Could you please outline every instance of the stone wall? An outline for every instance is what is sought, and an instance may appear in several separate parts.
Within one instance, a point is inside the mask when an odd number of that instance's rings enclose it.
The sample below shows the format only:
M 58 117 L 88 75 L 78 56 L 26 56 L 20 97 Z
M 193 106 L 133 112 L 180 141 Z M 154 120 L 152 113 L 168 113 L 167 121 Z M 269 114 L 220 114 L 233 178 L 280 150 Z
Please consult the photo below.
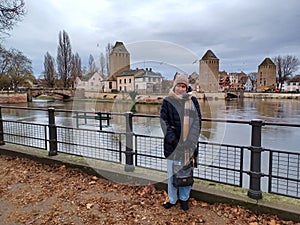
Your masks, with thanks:
M 244 98 L 251 98 L 268 99 L 300 99 L 300 93 L 260 93 L 244 92 Z
M 8 103 L 23 103 L 27 102 L 27 93 L 11 93 L 9 94 L 0 94 L 0 104 L 3 103 L 1 104 Z

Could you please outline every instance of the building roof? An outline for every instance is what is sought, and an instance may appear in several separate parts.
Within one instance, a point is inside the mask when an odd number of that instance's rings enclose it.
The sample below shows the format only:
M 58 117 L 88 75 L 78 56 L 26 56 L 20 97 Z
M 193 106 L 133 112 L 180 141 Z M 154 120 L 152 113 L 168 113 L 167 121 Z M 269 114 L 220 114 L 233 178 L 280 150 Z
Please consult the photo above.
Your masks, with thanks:
M 102 76 L 97 72 L 93 73 L 88 73 L 80 78 L 81 81 L 89 81 L 93 76 L 98 75 L 103 79 L 104 79 L 103 76 Z
M 258 66 L 266 66 L 271 65 L 275 65 L 271 59 L 269 58 L 265 58 L 264 61 Z
M 130 70 L 124 71 L 120 73 L 118 73 L 117 72 L 116 77 L 125 76 L 136 76 L 142 73 L 143 73 L 144 70 L 142 69 L 136 69 L 134 70 Z
M 79 79 L 82 81 L 87 81 L 91 79 L 91 77 L 95 74 L 91 73 L 89 73 L 84 75 Z
M 129 54 L 129 53 L 126 48 L 124 44 L 122 43 L 124 42 L 119 42 L 117 41 L 114 46 L 111 52 L 111 54 L 116 53 L 124 53 Z
M 218 59 L 215 55 L 211 50 L 208 50 L 204 55 L 202 58 L 202 60 L 207 60 Z
M 136 78 L 151 77 L 158 77 L 162 78 L 162 75 L 161 74 L 157 72 L 153 72 L 152 69 L 153 68 L 146 68 L 146 70 L 142 70 L 145 72 L 139 74 L 136 76 L 134 77 Z
M 116 74 L 114 74 L 110 75 L 107 79 L 107 81 L 116 81 L 117 79 L 116 78 Z
M 290 78 L 289 82 L 300 82 L 300 75 L 296 75 L 291 79 Z

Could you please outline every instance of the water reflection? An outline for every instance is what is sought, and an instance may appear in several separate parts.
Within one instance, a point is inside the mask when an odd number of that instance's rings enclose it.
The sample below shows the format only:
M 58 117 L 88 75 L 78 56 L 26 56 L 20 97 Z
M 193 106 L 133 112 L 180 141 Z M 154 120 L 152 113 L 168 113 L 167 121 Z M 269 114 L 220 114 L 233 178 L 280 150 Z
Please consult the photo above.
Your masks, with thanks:
M 296 99 L 246 99 L 230 101 L 218 100 L 207 101 L 199 100 L 202 116 L 208 118 L 233 119 L 243 120 L 262 119 L 269 122 L 283 122 L 300 124 L 300 101 Z M 117 100 L 114 102 L 101 102 L 93 100 L 66 102 L 58 101 L 51 102 L 43 101 L 36 101 L 27 103 L 13 104 L 9 104 L 10 106 L 15 105 L 19 107 L 46 108 L 52 107 L 59 109 L 110 112 L 127 112 L 131 110 L 133 106 L 131 100 L 125 103 Z M 246 125 L 203 122 L 201 135 L 201 139 L 205 139 L 228 144 L 250 145 L 251 125 Z M 263 128 L 263 136 L 262 143 L 266 148 L 270 148 L 299 151 L 299 144 L 297 143 L 300 138 L 300 128 L 277 127 L 267 126 Z M 10 109 L 2 109 L 3 119 L 12 119 L 22 121 L 32 121 L 45 124 L 48 123 L 48 116 L 47 111 L 19 110 Z M 134 117 L 134 124 L 135 122 L 134 132 L 148 135 L 161 136 L 162 134 L 158 118 L 138 118 Z M 137 113 L 159 115 L 161 105 L 149 104 L 136 104 L 135 109 Z M 75 127 L 75 123 L 71 113 L 61 112 L 57 112 L 56 119 L 57 124 Z M 114 116 L 112 121 L 112 125 L 110 129 L 114 129 L 118 131 L 125 131 L 124 117 Z M 89 121 L 95 128 L 99 129 L 99 121 Z

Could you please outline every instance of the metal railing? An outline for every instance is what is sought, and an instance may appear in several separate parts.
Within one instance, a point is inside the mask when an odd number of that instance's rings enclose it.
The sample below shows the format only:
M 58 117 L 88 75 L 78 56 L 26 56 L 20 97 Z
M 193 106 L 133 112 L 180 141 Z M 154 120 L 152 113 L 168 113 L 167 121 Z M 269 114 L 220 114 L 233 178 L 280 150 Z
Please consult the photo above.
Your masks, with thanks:
M 58 152 L 119 163 L 125 165 L 125 171 L 129 172 L 134 171 L 135 167 L 141 167 L 161 171 L 166 171 L 166 161 L 163 154 L 163 137 L 150 135 L 139 134 L 134 132 L 134 118 L 142 117 L 159 119 L 159 115 L 151 115 L 127 113 L 109 113 L 111 118 L 117 117 L 125 122 L 125 130 L 112 131 L 99 129 L 81 128 L 76 117 L 76 127 L 56 125 L 55 113 L 66 112 L 75 114 L 84 113 L 91 115 L 98 115 L 102 112 L 85 112 L 66 110 L 60 110 L 52 108 L 42 109 L 0 106 L 0 145 L 11 143 L 43 149 L 48 151 L 49 157 L 60 153 Z M 251 126 L 251 145 L 234 145 L 198 140 L 199 158 L 198 166 L 194 172 L 195 178 L 241 187 L 247 188 L 249 197 L 255 199 L 262 199 L 262 185 L 267 186 L 266 191 L 272 193 L 300 199 L 300 153 L 290 152 L 271 149 L 266 149 L 261 146 L 262 126 L 275 126 L 300 127 L 300 124 L 274 123 L 269 123 L 259 120 L 244 121 L 240 120 L 227 120 L 207 118 L 203 118 L 203 122 L 214 123 L 230 123 L 243 124 Z M 3 119 L 1 111 L 6 108 L 21 110 L 39 110 L 48 113 L 48 124 L 41 124 Z M 266 171 L 262 171 L 262 162 L 268 166 Z

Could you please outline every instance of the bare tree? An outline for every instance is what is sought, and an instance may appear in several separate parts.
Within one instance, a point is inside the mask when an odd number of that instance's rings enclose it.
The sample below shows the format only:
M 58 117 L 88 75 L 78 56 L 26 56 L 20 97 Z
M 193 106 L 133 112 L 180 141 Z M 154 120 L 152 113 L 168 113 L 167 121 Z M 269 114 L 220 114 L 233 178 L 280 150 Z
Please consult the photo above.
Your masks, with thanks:
M 12 30 L 15 24 L 20 21 L 25 14 L 25 4 L 24 0 L 0 0 L 0 36 L 2 39 L 2 35 L 6 35 L 8 34 L 6 31 Z
M 110 43 L 108 43 L 106 47 L 106 68 L 107 74 L 109 77 L 110 73 L 109 66 L 110 63 L 109 56 L 113 48 L 113 45 Z
M 281 91 L 283 83 L 291 76 L 293 75 L 293 73 L 297 71 L 300 64 L 299 60 L 297 57 L 289 55 L 283 56 L 283 58 L 281 55 L 274 57 L 274 64 L 275 62 L 278 77 L 278 81 L 280 85 L 279 87 Z
M 44 58 L 44 75 L 46 83 L 48 87 L 54 87 L 55 85 L 56 72 L 55 71 L 55 61 L 53 57 L 51 56 L 49 52 L 47 52 Z
M 7 71 L 10 65 L 12 56 L 11 52 L 7 51 L 4 47 L 0 46 L 0 76 L 4 75 Z
M 11 57 L 12 56 L 10 65 L 7 72 L 7 75 L 10 79 L 11 83 L 11 87 L 15 90 L 21 85 L 25 84 L 26 79 L 32 80 L 32 64 L 31 60 L 24 56 L 22 52 L 15 49 L 11 49 L 10 52 Z
M 78 53 L 76 53 L 76 54 L 72 56 L 71 69 L 71 78 L 70 80 L 72 88 L 74 88 L 74 83 L 77 77 L 81 78 L 80 77 L 82 76 L 81 59 Z
M 0 88 L 3 88 L 8 89 L 8 88 L 16 90 L 19 86 L 26 84 L 29 79 L 31 83 L 35 81 L 34 75 L 33 77 L 32 73 L 32 64 L 31 60 L 26 57 L 22 52 L 15 49 L 6 50 L 6 49 L 1 46 L 0 47 Z
M 63 84 L 63 87 L 67 87 L 68 85 L 68 79 L 70 76 L 71 67 L 72 51 L 70 40 L 68 35 L 66 31 L 63 30 L 63 32 L 60 31 L 59 34 L 59 43 L 57 51 L 57 66 L 58 74 Z
M 105 63 L 106 61 L 103 53 L 101 53 L 100 56 L 100 71 L 102 75 L 104 75 L 105 69 Z
M 96 64 L 96 63 L 92 54 L 90 54 L 89 57 L 89 73 L 93 74 L 97 71 Z

